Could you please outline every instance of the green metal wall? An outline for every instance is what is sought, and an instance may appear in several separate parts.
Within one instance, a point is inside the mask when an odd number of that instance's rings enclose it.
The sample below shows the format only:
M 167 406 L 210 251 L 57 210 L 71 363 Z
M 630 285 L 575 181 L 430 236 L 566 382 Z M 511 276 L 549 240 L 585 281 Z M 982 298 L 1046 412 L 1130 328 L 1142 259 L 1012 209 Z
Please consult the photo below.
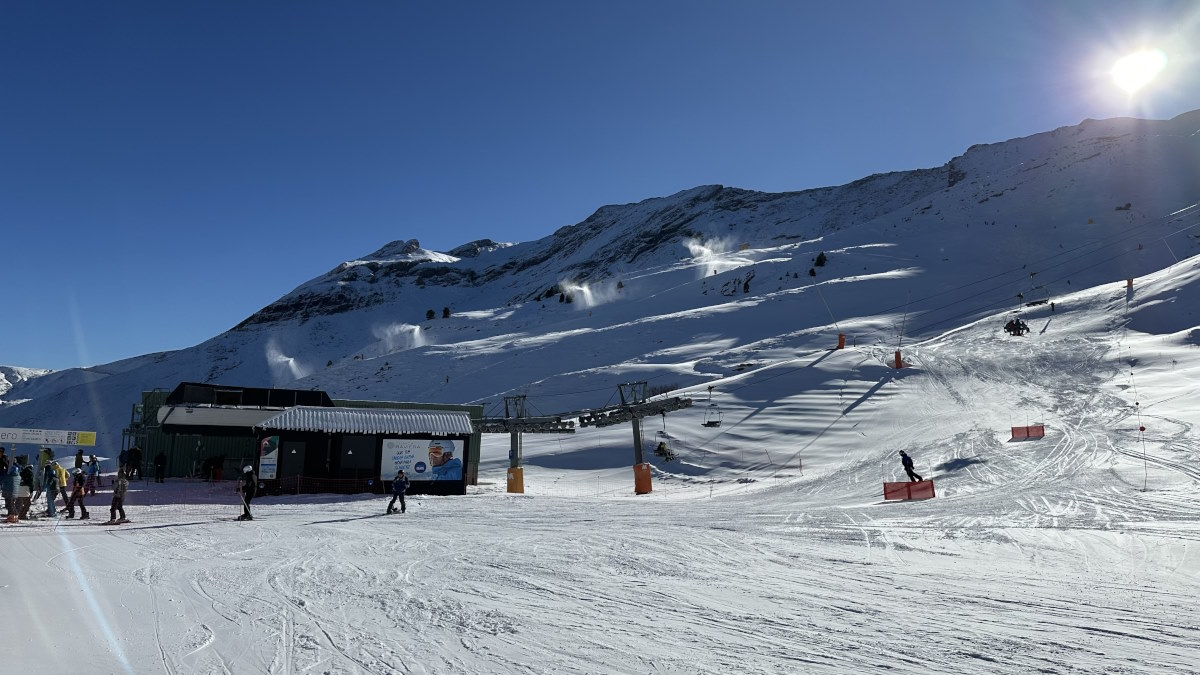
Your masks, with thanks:
M 257 455 L 257 439 L 251 435 L 240 436 L 180 435 L 163 433 L 158 423 L 158 410 L 165 402 L 171 391 L 156 390 L 143 392 L 141 404 L 133 406 L 130 424 L 123 432 L 123 450 L 136 444 L 142 449 L 144 461 L 143 474 L 153 478 L 153 460 L 160 450 L 167 454 L 167 477 L 199 476 L 200 468 L 205 459 L 223 455 L 225 459 L 224 479 L 236 477 L 238 468 L 247 463 L 253 463 Z M 484 406 L 381 401 L 333 400 L 335 406 L 348 407 L 413 410 L 454 411 L 466 412 L 474 423 L 482 420 Z M 475 433 L 469 437 L 464 455 L 467 484 L 477 484 L 478 466 L 481 448 L 481 434 Z

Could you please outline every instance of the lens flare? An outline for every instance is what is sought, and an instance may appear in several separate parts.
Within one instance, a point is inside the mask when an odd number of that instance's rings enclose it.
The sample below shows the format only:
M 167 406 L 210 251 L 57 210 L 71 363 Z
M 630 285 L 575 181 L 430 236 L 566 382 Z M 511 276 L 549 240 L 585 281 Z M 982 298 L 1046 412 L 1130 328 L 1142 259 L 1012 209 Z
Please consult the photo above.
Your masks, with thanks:
M 1131 95 L 1152 81 L 1165 67 L 1167 63 L 1167 57 L 1161 50 L 1154 49 L 1140 51 L 1121 58 L 1114 65 L 1111 72 L 1114 82 L 1121 88 Z

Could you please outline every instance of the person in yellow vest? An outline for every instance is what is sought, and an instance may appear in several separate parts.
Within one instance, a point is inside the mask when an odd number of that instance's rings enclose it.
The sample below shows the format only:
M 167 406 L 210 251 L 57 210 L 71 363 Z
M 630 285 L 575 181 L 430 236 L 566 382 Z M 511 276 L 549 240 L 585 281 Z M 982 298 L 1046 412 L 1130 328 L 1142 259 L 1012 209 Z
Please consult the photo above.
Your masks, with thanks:
M 52 463 L 58 476 L 58 486 L 59 492 L 64 504 L 64 508 L 68 500 L 69 493 L 68 488 L 69 479 L 67 470 L 58 463 L 56 459 Z

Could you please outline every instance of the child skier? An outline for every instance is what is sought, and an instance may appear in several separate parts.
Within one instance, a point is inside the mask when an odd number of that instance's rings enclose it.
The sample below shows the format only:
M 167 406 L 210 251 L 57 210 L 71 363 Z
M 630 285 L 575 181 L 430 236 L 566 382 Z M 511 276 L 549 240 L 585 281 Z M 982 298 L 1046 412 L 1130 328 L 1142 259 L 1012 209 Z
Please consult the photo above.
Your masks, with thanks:
M 128 522 L 123 507 L 124 499 L 129 485 L 129 481 L 125 471 L 119 468 L 113 488 L 113 496 L 110 508 L 110 519 L 105 525 L 122 524 Z M 120 516 L 118 520 L 118 512 Z
M 403 514 L 406 510 L 405 497 L 405 493 L 411 483 L 401 468 L 397 473 L 392 482 L 392 497 L 387 509 L 388 515 L 396 511 L 394 506 L 398 498 L 400 504 L 399 512 Z

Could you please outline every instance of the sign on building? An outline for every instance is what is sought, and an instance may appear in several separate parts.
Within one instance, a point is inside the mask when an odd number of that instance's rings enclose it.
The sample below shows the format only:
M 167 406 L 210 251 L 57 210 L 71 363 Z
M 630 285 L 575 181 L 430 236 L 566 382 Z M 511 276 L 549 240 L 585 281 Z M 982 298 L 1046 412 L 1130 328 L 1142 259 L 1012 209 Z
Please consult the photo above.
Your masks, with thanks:
M 78 431 L 0 428 L 0 444 L 27 444 L 52 446 L 56 445 L 87 446 L 96 446 L 96 431 Z

